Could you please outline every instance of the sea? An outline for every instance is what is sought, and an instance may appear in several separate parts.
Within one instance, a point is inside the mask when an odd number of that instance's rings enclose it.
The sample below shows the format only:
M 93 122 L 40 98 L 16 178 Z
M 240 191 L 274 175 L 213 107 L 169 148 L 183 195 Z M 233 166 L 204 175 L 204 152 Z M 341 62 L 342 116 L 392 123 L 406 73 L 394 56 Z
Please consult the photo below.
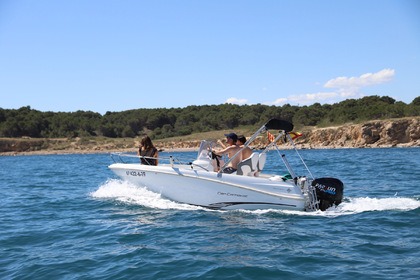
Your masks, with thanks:
M 372 148 L 368 149 L 338 149 L 300 150 L 299 154 L 315 177 L 337 177 L 345 183 L 343 203 L 326 211 L 308 212 L 272 210 L 246 210 L 217 211 L 170 201 L 155 193 L 120 180 L 107 168 L 113 161 L 109 154 L 25 155 L 0 157 L 0 279 L 341 279 L 420 279 L 420 148 Z M 287 171 L 278 159 L 278 151 L 269 151 L 265 172 L 282 175 Z M 173 155 L 177 160 L 186 161 L 195 157 L 196 152 L 160 152 L 161 156 Z M 294 151 L 284 151 L 291 165 L 296 163 L 291 159 Z

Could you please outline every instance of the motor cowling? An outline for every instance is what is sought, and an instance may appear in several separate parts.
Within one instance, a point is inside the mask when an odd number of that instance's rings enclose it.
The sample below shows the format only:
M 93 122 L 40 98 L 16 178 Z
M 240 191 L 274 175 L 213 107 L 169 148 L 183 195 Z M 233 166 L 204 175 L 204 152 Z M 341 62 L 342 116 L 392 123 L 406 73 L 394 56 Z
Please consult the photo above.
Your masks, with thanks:
M 336 178 L 318 178 L 312 181 L 312 186 L 315 188 L 318 201 L 319 201 L 319 210 L 324 211 L 328 208 L 334 205 L 338 205 L 342 202 L 344 186 L 343 182 Z

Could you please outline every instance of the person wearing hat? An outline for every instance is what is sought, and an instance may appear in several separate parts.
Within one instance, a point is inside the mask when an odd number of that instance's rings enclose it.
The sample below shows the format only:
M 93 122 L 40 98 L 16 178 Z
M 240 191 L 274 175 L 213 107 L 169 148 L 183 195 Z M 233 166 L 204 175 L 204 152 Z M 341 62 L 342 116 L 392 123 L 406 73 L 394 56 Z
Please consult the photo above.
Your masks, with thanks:
M 240 149 L 241 148 L 237 145 L 237 141 L 238 137 L 235 133 L 228 133 L 230 134 L 225 134 L 228 146 L 222 150 L 214 151 L 215 154 L 220 156 L 225 155 L 226 155 L 230 158 L 232 158 Z M 225 173 L 232 173 L 236 171 L 238 163 L 242 160 L 242 155 L 240 154 L 234 158 L 222 172 Z

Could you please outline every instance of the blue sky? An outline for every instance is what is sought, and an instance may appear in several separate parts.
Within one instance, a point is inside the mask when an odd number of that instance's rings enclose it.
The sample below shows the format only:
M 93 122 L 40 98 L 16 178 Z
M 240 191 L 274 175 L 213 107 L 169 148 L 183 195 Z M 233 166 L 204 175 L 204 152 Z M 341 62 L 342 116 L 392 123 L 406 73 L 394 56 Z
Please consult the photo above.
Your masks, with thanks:
M 66 111 L 88 110 L 101 113 L 141 108 L 170 108 L 194 105 L 233 103 L 237 104 L 302 105 L 334 103 L 350 98 L 358 98 L 369 95 L 386 95 L 408 104 L 420 94 L 420 0 L 345 0 L 341 1 L 319 0 L 225 1 L 213 0 L 167 1 L 47 0 L 0 0 L 0 108 L 15 109 L 26 106 L 43 111 Z

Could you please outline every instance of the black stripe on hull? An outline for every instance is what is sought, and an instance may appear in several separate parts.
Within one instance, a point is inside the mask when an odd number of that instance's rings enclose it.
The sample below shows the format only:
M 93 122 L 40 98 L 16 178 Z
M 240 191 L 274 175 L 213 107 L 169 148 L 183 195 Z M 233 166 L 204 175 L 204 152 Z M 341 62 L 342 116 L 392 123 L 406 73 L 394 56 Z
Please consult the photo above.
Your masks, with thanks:
M 282 206 L 295 208 L 297 206 L 295 205 L 275 203 L 257 202 L 222 202 L 218 203 L 214 203 L 204 207 L 217 210 L 218 209 L 219 209 L 231 206 L 240 205 L 247 205 L 245 204 L 252 205 L 257 205 L 255 204 L 264 205 L 269 205 Z

